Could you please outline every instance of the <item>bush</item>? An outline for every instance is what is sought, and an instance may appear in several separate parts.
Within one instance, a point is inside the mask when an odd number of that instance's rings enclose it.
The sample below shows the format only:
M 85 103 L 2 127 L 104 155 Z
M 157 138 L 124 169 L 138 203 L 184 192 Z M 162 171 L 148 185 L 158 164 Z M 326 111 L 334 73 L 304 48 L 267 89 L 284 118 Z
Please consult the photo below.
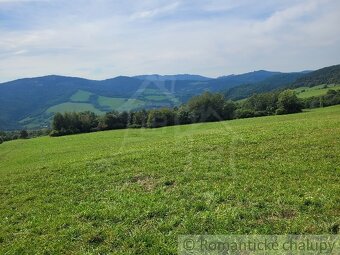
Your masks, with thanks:
M 130 124 L 126 127 L 131 128 L 142 128 L 142 126 L 137 124 Z
M 267 111 L 255 111 L 254 113 L 254 117 L 268 116 L 269 115 Z
M 149 111 L 147 123 L 147 127 L 154 128 L 166 126 L 171 126 L 175 124 L 175 113 L 173 110 L 165 108 L 162 109 Z
M 28 138 L 28 132 L 26 130 L 22 130 L 21 132 L 20 130 L 20 135 L 18 136 L 22 139 L 24 139 Z
M 19 135 L 17 134 L 13 134 L 11 138 L 8 140 L 14 140 L 19 139 Z
M 255 112 L 252 110 L 240 108 L 241 109 L 237 109 L 235 112 L 235 117 L 238 118 L 248 118 L 253 117 L 255 116 Z
M 52 137 L 55 137 L 63 135 L 60 131 L 54 130 L 52 130 L 49 135 Z
M 278 108 L 275 113 L 277 115 L 282 115 L 288 113 L 284 110 L 286 109 L 281 108 Z

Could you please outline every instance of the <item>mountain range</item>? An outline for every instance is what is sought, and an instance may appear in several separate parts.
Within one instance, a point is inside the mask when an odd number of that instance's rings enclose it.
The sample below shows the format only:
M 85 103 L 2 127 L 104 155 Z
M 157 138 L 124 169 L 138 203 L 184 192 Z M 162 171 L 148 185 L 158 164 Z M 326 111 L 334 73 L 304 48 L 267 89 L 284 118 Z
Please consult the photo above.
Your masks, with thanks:
M 224 93 L 229 99 L 241 99 L 249 96 L 254 93 L 260 93 L 293 86 L 297 87 L 302 86 L 318 85 L 322 83 L 340 83 L 340 64 L 311 72 L 307 71 L 291 73 L 274 72 L 262 70 L 236 75 L 223 76 L 216 78 L 211 78 L 198 75 L 183 74 L 175 75 L 142 75 L 131 77 L 121 76 L 100 81 L 80 78 L 52 75 L 40 77 L 20 79 L 0 84 L 0 129 L 7 130 L 26 128 L 30 129 L 48 127 L 55 112 L 74 111 L 92 111 L 99 114 L 114 110 L 123 111 L 135 110 L 145 108 L 172 107 L 180 105 L 193 96 L 207 91 Z

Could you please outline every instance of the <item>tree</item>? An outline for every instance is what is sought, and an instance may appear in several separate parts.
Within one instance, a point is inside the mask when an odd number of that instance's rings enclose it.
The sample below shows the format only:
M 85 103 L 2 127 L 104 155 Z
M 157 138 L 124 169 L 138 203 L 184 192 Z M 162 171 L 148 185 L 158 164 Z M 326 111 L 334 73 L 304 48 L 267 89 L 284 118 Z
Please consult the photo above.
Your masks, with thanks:
M 116 111 L 112 111 L 112 112 L 107 113 L 102 117 L 101 117 L 99 121 L 98 128 L 102 130 L 109 130 L 126 128 L 128 124 L 129 113 L 125 112 L 120 113 Z
M 28 132 L 25 130 L 21 130 L 20 133 L 20 137 L 19 135 L 20 139 L 24 139 L 28 138 Z
M 189 110 L 186 106 L 181 106 L 176 112 L 176 118 L 177 124 L 188 124 L 192 122 L 191 117 L 192 119 L 191 114 Z
M 63 114 L 59 113 L 56 113 L 54 116 L 52 123 L 52 126 L 53 130 L 59 131 L 63 128 L 64 124 L 64 118 Z
M 140 110 L 142 111 L 138 111 L 134 112 L 134 113 L 132 117 L 132 126 L 137 127 L 146 127 L 147 125 L 148 114 L 146 110 Z
M 129 120 L 129 113 L 125 111 L 124 111 L 120 113 L 119 116 L 119 120 L 123 128 L 126 128 L 128 126 Z
M 0 144 L 4 142 L 6 139 L 6 133 L 2 131 L 0 131 Z
M 196 96 L 189 100 L 187 104 L 189 110 L 192 116 L 194 122 L 203 122 L 218 121 L 223 120 L 223 113 L 225 102 L 224 96 L 221 94 L 215 94 L 208 92 L 206 92 L 201 95 Z
M 164 109 L 157 109 L 149 111 L 147 123 L 147 126 L 151 128 L 154 128 L 166 126 L 170 126 L 175 124 L 175 113 L 173 110 L 166 108 L 162 108 Z
M 235 103 L 229 100 L 224 103 L 223 110 L 223 119 L 226 120 L 230 120 L 234 118 L 236 107 Z
M 98 126 L 98 119 L 96 115 L 92 112 L 88 111 L 80 113 L 79 114 L 79 120 L 81 124 L 81 132 L 89 132 L 91 131 Z
M 340 90 L 335 90 L 331 89 L 327 91 L 326 95 L 322 96 L 322 99 L 324 103 L 324 106 L 329 106 L 333 105 L 340 104 Z
M 298 98 L 297 97 L 295 91 L 291 90 L 284 90 L 286 91 L 281 92 L 278 97 L 277 108 L 277 114 L 287 114 L 301 112 L 302 110 L 302 104 Z
M 250 97 L 243 102 L 242 108 L 244 108 L 253 111 L 255 115 L 259 116 L 264 115 L 270 115 L 274 113 L 277 108 L 278 94 L 276 93 L 263 93 L 261 94 L 255 94 Z
M 89 132 L 93 130 L 98 126 L 98 117 L 92 112 L 87 111 L 79 113 L 73 112 L 71 113 L 67 112 L 63 114 L 59 113 L 55 114 L 52 122 L 52 126 L 53 130 L 50 134 L 52 136 L 56 136 L 86 132 Z

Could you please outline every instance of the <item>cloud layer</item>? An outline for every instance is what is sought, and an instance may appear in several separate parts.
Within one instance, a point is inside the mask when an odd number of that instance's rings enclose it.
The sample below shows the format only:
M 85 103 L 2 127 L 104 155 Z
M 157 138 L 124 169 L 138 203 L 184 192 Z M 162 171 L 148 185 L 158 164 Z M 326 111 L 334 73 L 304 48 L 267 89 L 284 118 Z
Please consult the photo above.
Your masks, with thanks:
M 133 75 L 151 73 L 169 74 L 174 73 L 194 73 L 213 76 L 264 69 L 286 71 L 295 71 L 307 69 L 315 69 L 325 66 L 340 63 L 340 32 L 337 24 L 340 24 L 340 2 L 336 0 L 289 0 L 265 1 L 243 0 L 236 1 L 226 0 L 146 1 L 74 0 L 0 0 L 0 81 L 50 74 L 57 74 L 86 77 L 96 79 L 102 79 L 119 75 Z

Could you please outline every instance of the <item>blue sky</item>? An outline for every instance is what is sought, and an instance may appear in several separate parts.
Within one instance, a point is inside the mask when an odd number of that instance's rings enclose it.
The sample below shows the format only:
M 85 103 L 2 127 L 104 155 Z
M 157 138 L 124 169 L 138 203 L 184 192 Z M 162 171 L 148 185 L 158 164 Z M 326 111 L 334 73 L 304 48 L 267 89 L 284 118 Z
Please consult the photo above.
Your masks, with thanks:
M 51 74 L 78 76 L 95 79 L 104 79 L 120 75 L 192 73 L 214 77 L 222 75 L 252 71 L 262 69 L 281 71 L 292 71 L 309 70 L 340 63 L 340 0 L 334 0 L 240 0 L 236 1 L 224 0 L 198 0 L 176 1 L 151 0 L 139 1 L 127 0 L 123 1 L 107 0 L 0 0 L 0 81 Z

